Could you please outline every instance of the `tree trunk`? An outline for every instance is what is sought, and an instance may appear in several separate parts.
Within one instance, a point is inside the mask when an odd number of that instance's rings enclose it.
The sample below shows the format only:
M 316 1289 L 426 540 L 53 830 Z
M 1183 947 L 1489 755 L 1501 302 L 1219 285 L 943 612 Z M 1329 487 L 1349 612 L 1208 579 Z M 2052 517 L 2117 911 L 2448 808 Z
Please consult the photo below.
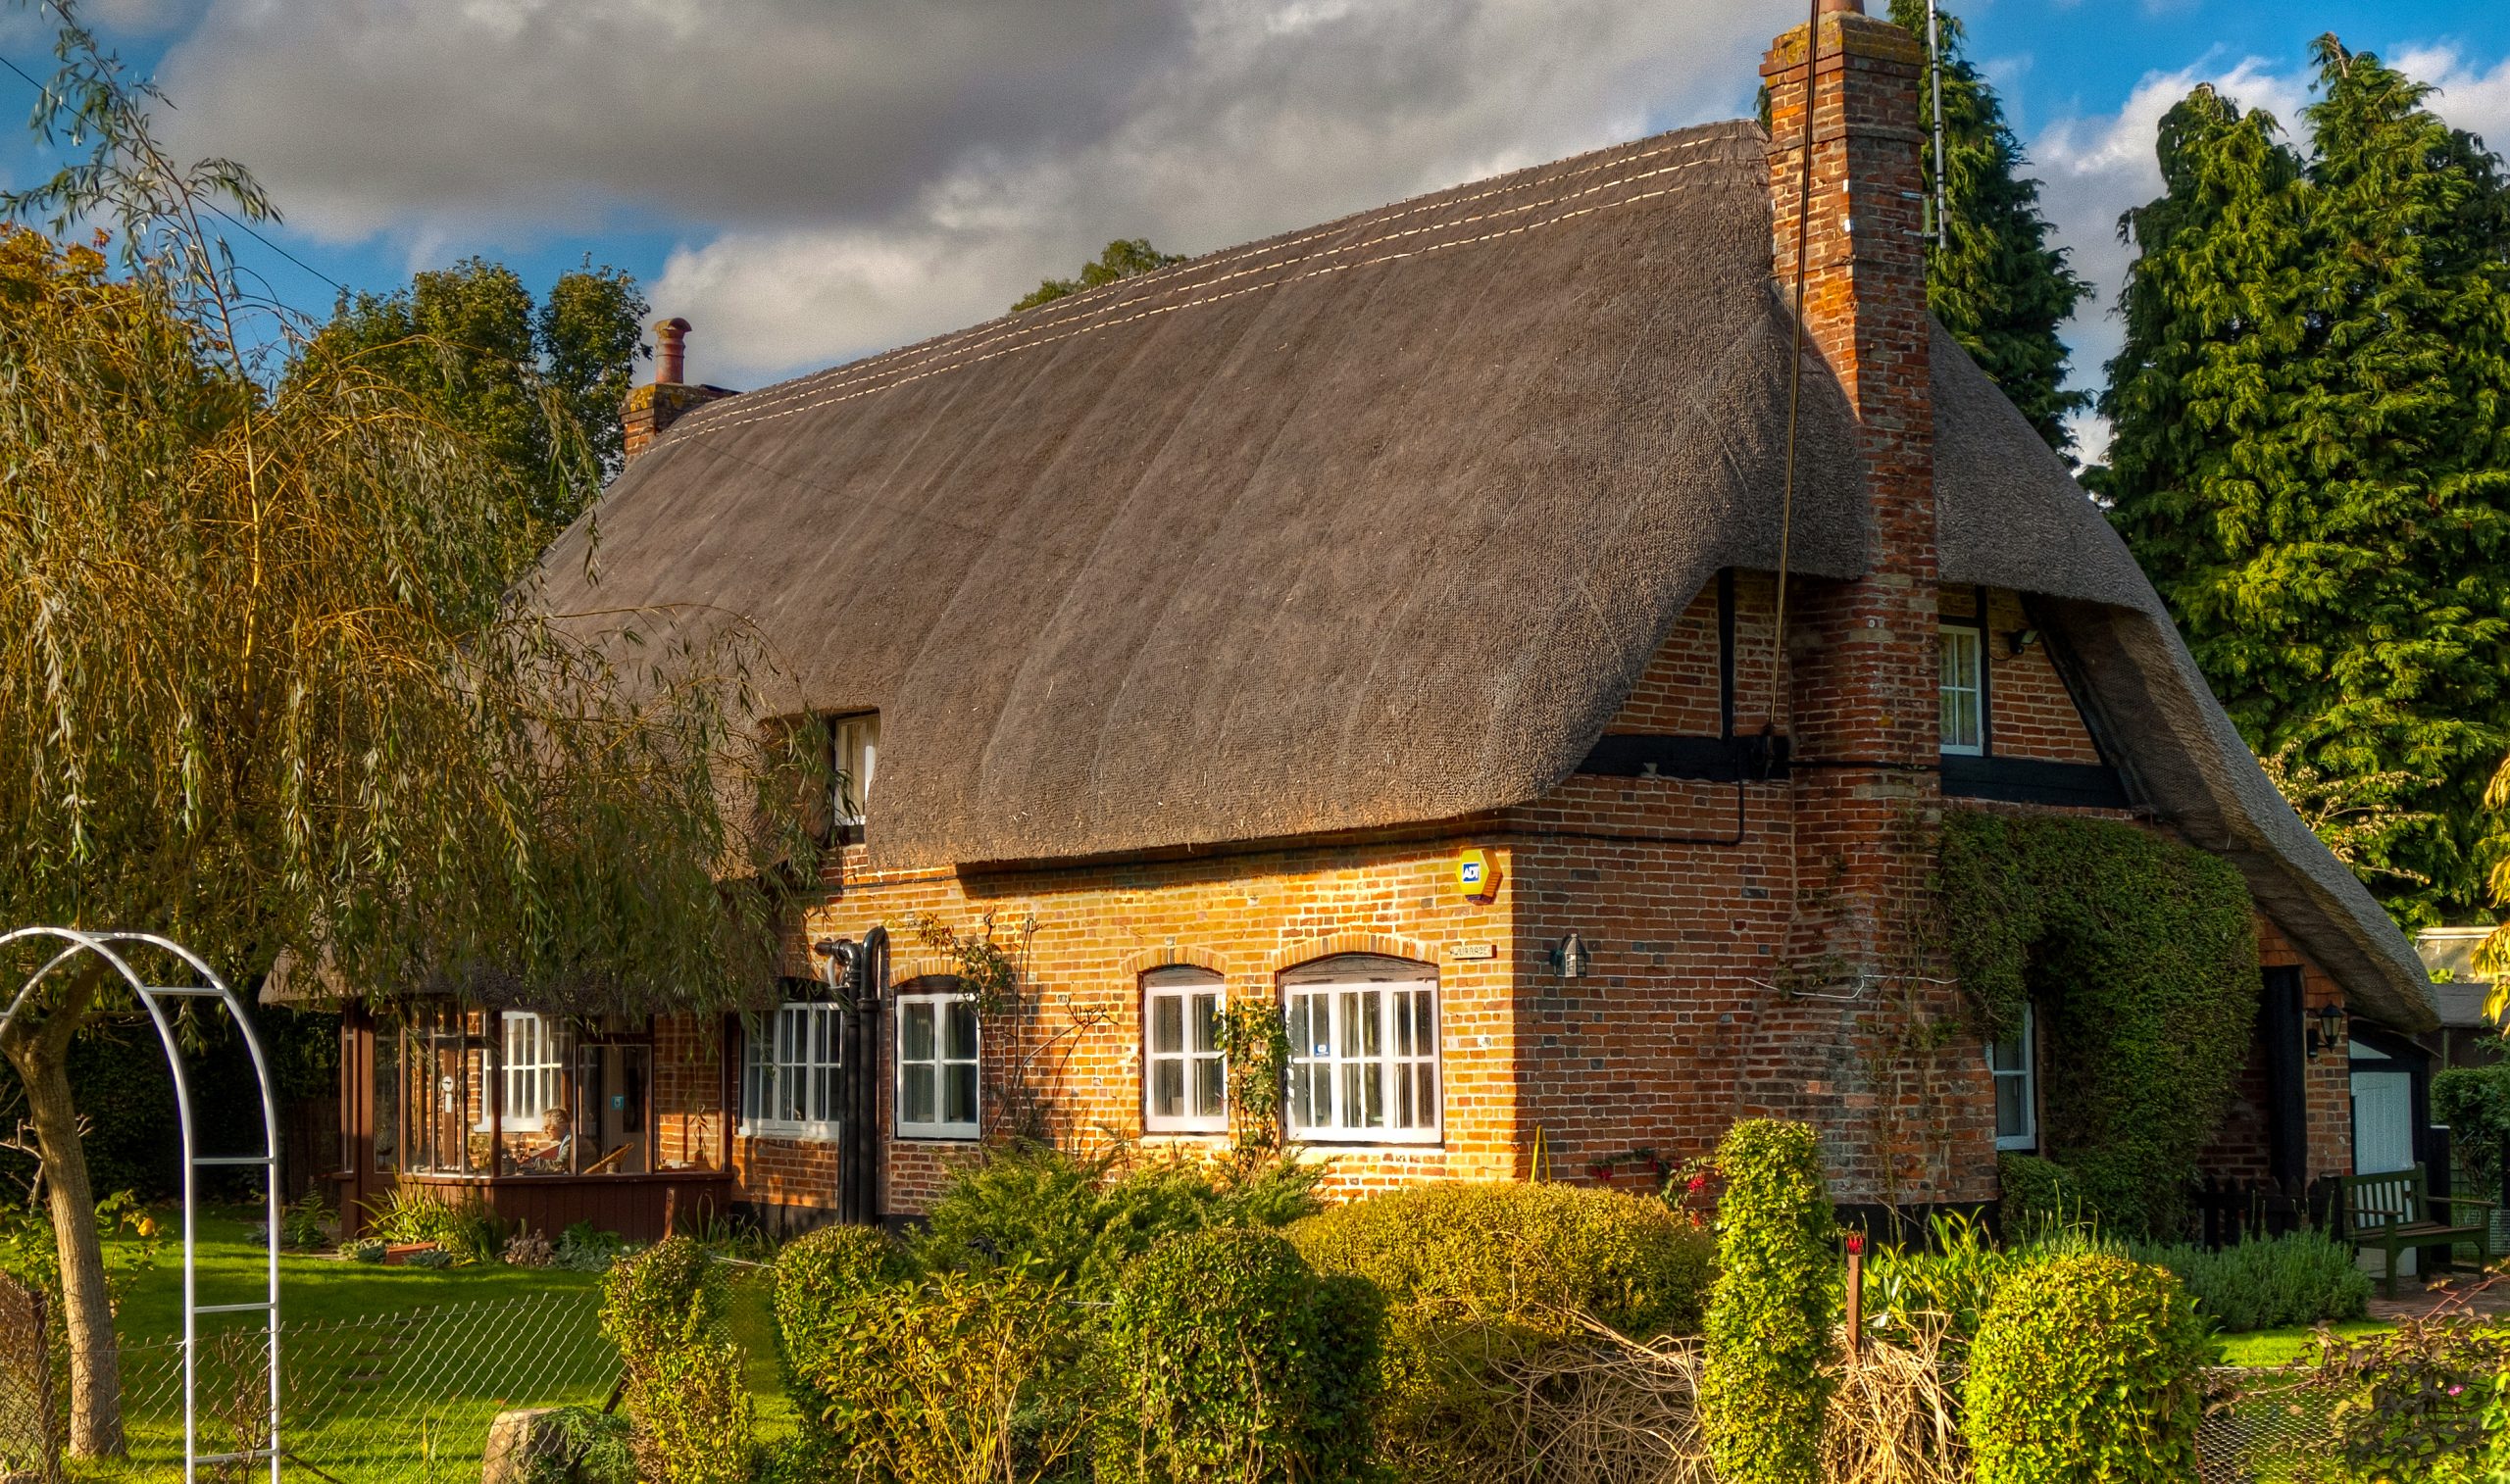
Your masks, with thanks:
M 60 1261 L 63 1295 L 61 1315 L 70 1347 L 72 1389 L 69 1451 L 74 1458 L 119 1457 L 125 1451 L 118 1348 L 95 1211 L 67 1067 L 69 1047 L 96 992 L 96 975 L 81 972 L 60 1004 L 35 1026 L 12 1025 L 0 1044 L 23 1083 L 42 1165 L 42 1177 Z

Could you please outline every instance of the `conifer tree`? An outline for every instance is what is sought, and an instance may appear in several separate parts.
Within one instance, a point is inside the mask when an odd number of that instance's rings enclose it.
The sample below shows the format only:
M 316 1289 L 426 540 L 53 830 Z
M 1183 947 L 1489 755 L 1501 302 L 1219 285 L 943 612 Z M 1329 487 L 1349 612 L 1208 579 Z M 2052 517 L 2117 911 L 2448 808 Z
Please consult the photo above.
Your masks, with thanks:
M 2071 452 L 2073 438 L 2064 419 L 2089 405 L 2088 394 L 2064 389 L 2068 352 L 2057 330 L 2090 289 L 2068 266 L 2066 250 L 2049 244 L 2050 225 L 2040 211 L 2038 181 L 2022 173 L 2029 161 L 2003 116 L 2000 100 L 1966 54 L 1964 26 L 1938 3 L 1945 152 L 1946 227 L 1929 257 L 1930 308 L 2053 448 Z M 1923 39 L 1927 33 L 1927 0 L 1891 0 L 1890 19 Z M 1933 193 L 1934 156 L 1932 147 L 1925 152 L 1925 189 Z
M 2140 250 L 2124 300 L 2128 336 L 2102 405 L 2117 428 L 2107 481 L 2115 520 L 2170 604 L 2206 673 L 2249 742 L 2263 753 L 2284 753 L 2328 780 L 2374 780 L 2399 818 L 2421 816 L 2354 864 L 2408 923 L 2470 912 L 2482 899 L 2483 786 L 2510 729 L 2510 204 L 2495 157 L 2427 109 L 2431 89 L 2327 36 L 2313 47 L 2318 74 L 2307 159 L 2275 141 L 2276 122 L 2201 87 L 2167 116 L 2159 138 L 2165 196 L 2126 215 L 2121 231 Z

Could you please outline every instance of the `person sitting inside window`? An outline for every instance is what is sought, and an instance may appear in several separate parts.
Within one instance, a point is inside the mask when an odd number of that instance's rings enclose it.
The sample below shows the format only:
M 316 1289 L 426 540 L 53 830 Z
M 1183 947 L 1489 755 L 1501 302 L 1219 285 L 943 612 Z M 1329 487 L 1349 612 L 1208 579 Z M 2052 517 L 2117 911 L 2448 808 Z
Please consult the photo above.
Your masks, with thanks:
M 525 1173 L 568 1173 L 572 1157 L 574 1139 L 569 1113 L 563 1108 L 553 1108 L 544 1114 L 542 1133 L 548 1142 L 538 1147 L 521 1151 L 517 1157 L 518 1167 Z

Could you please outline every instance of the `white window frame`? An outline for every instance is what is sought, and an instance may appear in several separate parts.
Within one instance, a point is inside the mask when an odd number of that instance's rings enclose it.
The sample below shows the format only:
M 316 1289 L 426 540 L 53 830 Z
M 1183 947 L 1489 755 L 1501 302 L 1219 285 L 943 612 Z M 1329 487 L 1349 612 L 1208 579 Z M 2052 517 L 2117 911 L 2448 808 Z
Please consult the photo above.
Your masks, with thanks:
M 504 1132 L 536 1132 L 542 1130 L 548 1110 L 565 1106 L 567 1060 L 554 1019 L 532 1012 L 505 1011 L 500 1015 L 501 1076 L 503 1080 L 503 1100 L 497 1114 L 484 1112 L 478 1127 L 485 1131 L 492 1115 L 498 1117 Z M 527 1091 L 536 1096 L 518 1096 Z
M 2004 1082 L 2019 1082 L 2025 1128 L 2009 1135 L 1998 1125 L 1995 1144 L 1999 1150 L 2035 1151 L 2038 1147 L 2035 1011 L 2027 1004 L 2023 1007 L 2020 1026 L 2014 1043 L 2018 1050 L 2019 1065 L 2003 1065 L 1998 1058 L 1999 1042 L 1989 1042 L 1984 1053 L 1991 1080 L 1991 1092 L 2000 1093 Z M 1992 1101 L 2000 1108 L 2001 1098 Z
M 1442 1142 L 1443 1070 L 1441 1057 L 1439 985 L 1434 965 L 1371 955 L 1344 955 L 1300 965 L 1281 976 L 1282 1010 L 1291 1040 L 1284 1102 L 1284 1120 L 1293 1136 L 1312 1143 L 1434 1144 Z M 1353 1108 L 1375 1091 L 1380 1121 L 1369 1122 L 1365 1111 Z M 1426 1019 L 1426 1051 L 1412 1033 Z M 1315 1116 L 1320 1102 L 1332 1105 L 1330 1118 Z M 1409 1101 L 1412 1122 L 1396 1123 Z M 1429 1096 L 1419 1096 L 1426 1073 Z
M 831 781 L 832 819 L 839 828 L 861 829 L 867 821 L 868 800 L 876 778 L 880 725 L 879 712 L 874 711 L 829 717 L 832 766 L 838 774 Z
M 842 1006 L 823 1001 L 787 1001 L 768 1015 L 744 1017 L 740 1135 L 802 1142 L 834 1142 L 840 1134 Z
M 973 995 L 954 989 L 946 991 L 900 993 L 895 998 L 893 1132 L 898 1139 L 971 1141 L 980 1136 L 983 1097 L 981 1022 L 976 1016 Z M 932 1070 L 934 1120 L 911 1120 L 908 1115 L 908 1091 L 911 1068 L 929 1065 Z M 962 1067 L 973 1068 L 972 1116 L 964 1120 L 944 1117 L 949 1071 Z M 946 1030 L 952 1010 L 964 1007 L 975 1041 L 970 1055 L 956 1058 L 948 1054 Z M 908 1026 L 919 1009 L 930 1013 L 932 1056 L 911 1060 L 908 1056 Z
M 1217 1034 L 1217 1017 L 1227 1007 L 1226 983 L 1221 975 L 1194 966 L 1171 965 L 1143 975 L 1140 1029 L 1142 1115 L 1146 1133 L 1226 1133 L 1229 1127 L 1227 1062 Z M 1176 1066 L 1181 1097 L 1189 1108 L 1196 1102 L 1202 1069 L 1215 1067 L 1219 1081 L 1215 1108 L 1167 1115 L 1156 1112 L 1155 1098 L 1160 1071 L 1166 1066 Z M 1198 1002 L 1209 1002 L 1216 1035 L 1210 1048 L 1193 1045 Z M 1177 1013 L 1178 1045 L 1172 1049 L 1158 1044 L 1161 1012 L 1172 1006 Z
M 1985 667 L 1985 632 L 1983 626 L 1946 621 L 1939 624 L 1938 658 L 1939 662 L 1938 711 L 1939 750 L 1945 755 L 1983 756 L 1987 733 Z M 1955 737 L 1954 713 L 1959 698 L 1967 698 L 1975 730 L 1966 740 Z M 1956 652 L 1967 648 L 1966 675 L 1956 672 L 1961 666 Z

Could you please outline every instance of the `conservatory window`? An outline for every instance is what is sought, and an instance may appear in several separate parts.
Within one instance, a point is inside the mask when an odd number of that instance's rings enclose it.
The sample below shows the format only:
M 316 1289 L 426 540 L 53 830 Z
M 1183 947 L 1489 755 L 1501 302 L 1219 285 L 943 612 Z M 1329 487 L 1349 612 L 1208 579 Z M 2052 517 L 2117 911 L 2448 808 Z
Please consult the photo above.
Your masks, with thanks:
M 943 990 L 917 993 L 902 986 L 896 1000 L 897 1048 L 896 1131 L 901 1138 L 972 1139 L 979 1136 L 979 1029 L 974 1000 L 952 979 L 929 979 L 916 982 L 947 985 Z
M 2034 1150 L 2037 1144 L 2035 1087 L 2035 1017 L 2032 1009 L 2026 1005 L 2014 1032 L 1987 1045 L 1987 1060 L 1994 1091 L 1997 1147 L 2001 1150 Z
M 748 1022 L 744 1049 L 742 1117 L 743 1135 L 816 1141 L 837 1138 L 842 1008 L 831 1003 L 792 1002 L 783 1004 L 774 1014 Z
M 1143 1056 L 1144 1128 L 1156 1132 L 1211 1132 L 1227 1130 L 1226 1068 L 1219 1032 L 1226 988 L 1220 976 L 1199 968 L 1178 966 L 1158 969 L 1145 976 L 1143 996 Z
M 1985 742 L 1983 653 L 1983 630 L 1979 627 L 1944 623 L 1939 629 L 1940 694 L 1940 751 L 1945 754 L 1978 756 L 1983 754 Z
M 548 1112 L 563 1107 L 561 1086 L 566 1065 L 555 1023 L 535 1013 L 508 1011 L 502 1014 L 503 1055 L 503 1092 L 502 1126 L 509 1131 L 538 1132 Z
M 1294 1132 L 1311 1140 L 1435 1143 L 1441 1132 L 1438 1016 L 1435 970 L 1428 965 L 1355 954 L 1301 966 L 1283 977 L 1283 1000 L 1289 1043 L 1289 1121 Z

